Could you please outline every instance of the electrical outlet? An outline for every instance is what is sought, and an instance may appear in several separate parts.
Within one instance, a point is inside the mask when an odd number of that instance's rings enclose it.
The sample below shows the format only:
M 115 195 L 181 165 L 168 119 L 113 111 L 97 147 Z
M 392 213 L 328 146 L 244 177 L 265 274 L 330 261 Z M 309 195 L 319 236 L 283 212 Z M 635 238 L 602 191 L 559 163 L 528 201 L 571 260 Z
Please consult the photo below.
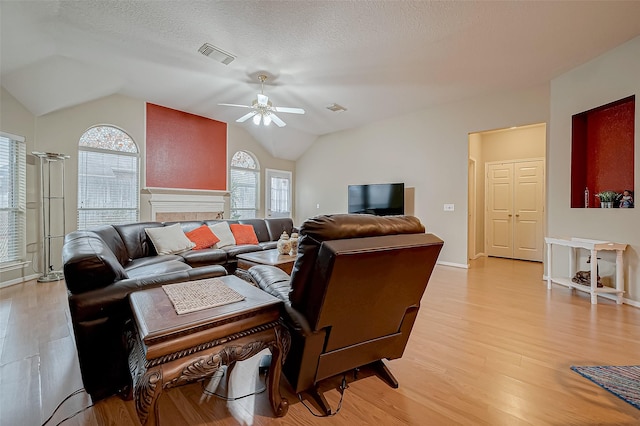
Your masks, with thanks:
M 444 204 L 444 211 L 454 211 L 454 204 Z

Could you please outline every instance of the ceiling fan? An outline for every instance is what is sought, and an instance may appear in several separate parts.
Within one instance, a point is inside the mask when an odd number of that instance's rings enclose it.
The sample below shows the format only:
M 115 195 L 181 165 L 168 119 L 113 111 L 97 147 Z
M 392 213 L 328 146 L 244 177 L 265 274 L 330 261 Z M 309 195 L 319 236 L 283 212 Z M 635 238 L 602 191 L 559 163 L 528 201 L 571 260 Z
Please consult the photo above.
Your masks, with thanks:
M 253 109 L 252 111 L 237 119 L 236 122 L 243 122 L 253 117 L 253 123 L 259 126 L 260 122 L 267 126 L 273 121 L 277 126 L 282 127 L 287 124 L 275 114 L 275 112 L 284 113 L 304 114 L 305 110 L 301 108 L 283 107 L 274 107 L 268 97 L 264 93 L 264 82 L 268 79 L 266 75 L 261 74 L 257 76 L 261 84 L 261 92 L 257 95 L 257 99 L 253 100 L 251 105 L 230 104 L 222 103 L 217 105 L 247 108 Z

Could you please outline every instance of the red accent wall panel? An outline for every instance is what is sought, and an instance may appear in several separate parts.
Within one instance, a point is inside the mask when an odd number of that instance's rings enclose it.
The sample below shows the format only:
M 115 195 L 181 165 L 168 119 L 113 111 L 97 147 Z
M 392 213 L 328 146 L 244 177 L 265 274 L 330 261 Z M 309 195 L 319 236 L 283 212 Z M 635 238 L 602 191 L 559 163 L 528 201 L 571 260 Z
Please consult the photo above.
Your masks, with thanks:
M 624 189 L 634 190 L 634 138 L 635 116 L 635 95 L 627 98 L 574 115 L 572 119 L 571 190 L 571 207 L 584 207 L 584 191 L 587 186 L 590 192 L 589 207 L 599 207 L 599 203 L 594 194 L 611 189 L 621 194 Z
M 146 130 L 146 186 L 151 187 L 212 190 L 226 190 L 227 162 L 227 124 L 222 122 L 164 107 L 147 103 Z
M 627 102 L 612 107 L 592 112 L 589 116 L 587 124 L 587 161 L 590 166 L 590 185 L 598 192 L 608 190 L 613 190 L 620 193 L 625 189 L 631 189 L 634 185 L 634 117 L 635 113 L 634 102 Z

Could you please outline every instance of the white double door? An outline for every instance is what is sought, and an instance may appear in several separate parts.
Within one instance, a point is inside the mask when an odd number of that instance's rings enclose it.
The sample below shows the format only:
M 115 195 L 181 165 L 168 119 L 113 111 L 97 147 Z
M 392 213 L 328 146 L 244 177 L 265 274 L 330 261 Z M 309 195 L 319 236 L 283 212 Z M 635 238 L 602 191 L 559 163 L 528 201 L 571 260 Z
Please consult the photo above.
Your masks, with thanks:
M 544 189 L 545 167 L 544 160 L 536 160 L 493 163 L 486 163 L 486 200 L 485 233 L 487 243 L 485 249 L 487 255 L 492 256 L 537 261 L 543 261 L 544 243 Z

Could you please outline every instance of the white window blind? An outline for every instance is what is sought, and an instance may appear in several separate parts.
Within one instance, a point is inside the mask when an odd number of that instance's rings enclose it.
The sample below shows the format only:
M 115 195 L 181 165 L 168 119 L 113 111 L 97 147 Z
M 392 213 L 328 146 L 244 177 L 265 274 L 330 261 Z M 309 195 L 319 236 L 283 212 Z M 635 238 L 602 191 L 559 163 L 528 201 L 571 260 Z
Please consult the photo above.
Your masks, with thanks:
M 5 264 L 23 261 L 26 255 L 26 230 L 25 226 L 26 210 L 26 145 L 23 138 L 0 132 L 0 264 Z
M 97 126 L 87 131 L 81 138 L 78 159 L 78 229 L 87 229 L 103 224 L 119 224 L 137 222 L 139 217 L 139 196 L 138 153 L 136 145 L 127 134 L 116 128 L 108 126 Z
M 245 151 L 237 151 L 232 158 L 230 171 L 231 197 L 231 219 L 243 219 L 256 218 L 258 209 L 259 169 L 256 161 L 251 154 Z

